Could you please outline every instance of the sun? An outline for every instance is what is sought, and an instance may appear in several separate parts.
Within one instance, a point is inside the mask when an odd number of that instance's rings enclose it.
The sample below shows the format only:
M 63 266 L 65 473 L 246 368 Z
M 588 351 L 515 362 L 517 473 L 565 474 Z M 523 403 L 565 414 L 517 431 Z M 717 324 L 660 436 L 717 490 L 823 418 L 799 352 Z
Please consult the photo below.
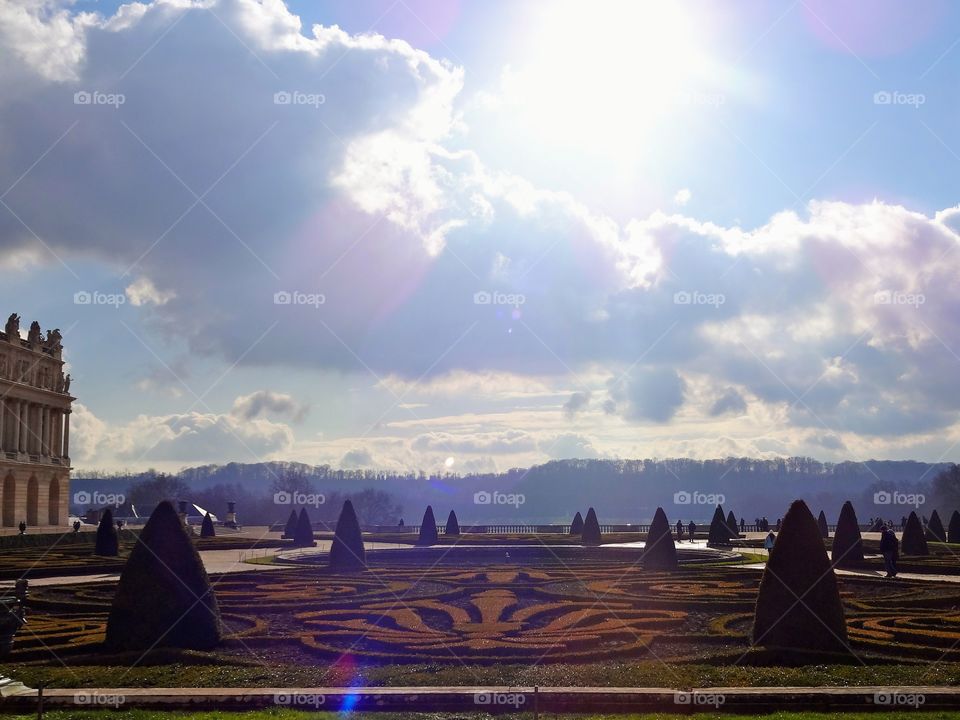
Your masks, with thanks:
M 540 137 L 557 142 L 588 144 L 597 151 L 622 152 L 646 141 L 645 133 L 673 113 L 688 109 L 715 68 L 706 56 L 700 18 L 693 16 L 679 3 L 663 1 L 599 0 L 587 4 L 576 0 L 563 0 L 555 3 L 541 3 L 531 23 L 532 32 L 525 38 L 518 62 L 504 70 L 502 80 L 503 96 L 509 99 L 516 121 Z

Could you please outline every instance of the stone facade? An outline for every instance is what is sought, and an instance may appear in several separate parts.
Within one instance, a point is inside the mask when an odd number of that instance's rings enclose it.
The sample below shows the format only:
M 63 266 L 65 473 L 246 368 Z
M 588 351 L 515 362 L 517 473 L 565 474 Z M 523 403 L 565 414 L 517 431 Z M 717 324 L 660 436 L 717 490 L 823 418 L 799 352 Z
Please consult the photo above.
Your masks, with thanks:
M 51 329 L 44 337 L 37 322 L 32 323 L 25 341 L 20 335 L 20 317 L 13 313 L 7 321 L 4 332 L 0 334 L 0 527 L 16 527 L 22 520 L 29 526 L 66 526 L 68 521 L 69 477 L 70 468 L 69 439 L 71 404 L 74 399 L 70 394 L 70 377 L 63 374 L 61 333 Z

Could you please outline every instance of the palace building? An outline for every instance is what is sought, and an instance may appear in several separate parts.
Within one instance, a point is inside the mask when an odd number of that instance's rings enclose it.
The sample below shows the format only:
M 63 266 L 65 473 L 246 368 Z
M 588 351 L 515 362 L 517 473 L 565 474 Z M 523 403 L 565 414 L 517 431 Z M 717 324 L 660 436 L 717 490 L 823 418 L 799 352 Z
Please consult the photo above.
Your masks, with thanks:
M 32 322 L 26 341 L 20 335 L 20 317 L 12 313 L 0 338 L 0 485 L 0 527 L 16 527 L 22 521 L 29 526 L 65 526 L 68 522 L 69 475 L 69 423 L 71 410 L 70 377 L 63 374 L 61 334 L 56 328 L 43 336 L 38 322 Z

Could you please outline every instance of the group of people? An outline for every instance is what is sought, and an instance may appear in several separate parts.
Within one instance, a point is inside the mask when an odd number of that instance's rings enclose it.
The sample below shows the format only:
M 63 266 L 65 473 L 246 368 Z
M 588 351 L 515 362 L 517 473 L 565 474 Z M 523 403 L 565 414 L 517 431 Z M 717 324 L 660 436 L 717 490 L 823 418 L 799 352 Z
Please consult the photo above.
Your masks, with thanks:
M 675 527 L 676 530 L 677 540 L 680 541 L 684 539 L 684 531 L 685 527 L 680 519 L 678 520 Z M 697 528 L 695 522 L 691 520 L 686 527 L 690 539 L 694 539 Z

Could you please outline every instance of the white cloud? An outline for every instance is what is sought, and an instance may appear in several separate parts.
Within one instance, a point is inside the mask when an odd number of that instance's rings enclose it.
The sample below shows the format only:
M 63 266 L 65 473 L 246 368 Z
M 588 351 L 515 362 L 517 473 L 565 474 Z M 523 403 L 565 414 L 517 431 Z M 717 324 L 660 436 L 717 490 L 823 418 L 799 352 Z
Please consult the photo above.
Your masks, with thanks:
M 692 199 L 692 192 L 687 188 L 682 188 L 676 192 L 673 198 L 674 205 L 678 207 L 683 207 Z

